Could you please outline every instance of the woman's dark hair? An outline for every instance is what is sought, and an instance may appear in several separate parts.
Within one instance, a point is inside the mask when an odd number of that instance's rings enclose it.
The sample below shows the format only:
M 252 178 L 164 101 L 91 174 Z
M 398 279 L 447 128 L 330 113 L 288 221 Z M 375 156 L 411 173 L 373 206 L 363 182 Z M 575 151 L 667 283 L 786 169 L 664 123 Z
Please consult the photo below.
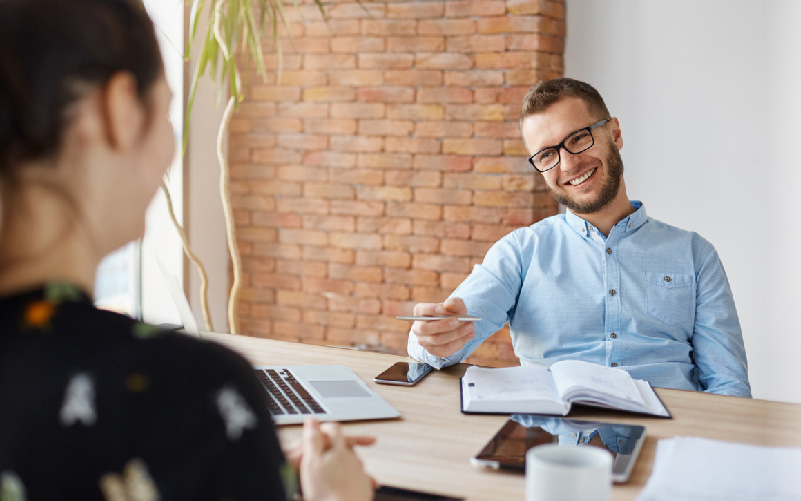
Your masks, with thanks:
M 64 129 L 69 122 L 71 105 L 91 91 L 103 86 L 116 72 L 125 71 L 135 76 L 139 98 L 144 102 L 152 86 L 164 71 L 153 26 L 140 0 L 0 0 L 0 176 L 8 176 L 12 167 L 20 163 L 48 158 L 59 151 Z

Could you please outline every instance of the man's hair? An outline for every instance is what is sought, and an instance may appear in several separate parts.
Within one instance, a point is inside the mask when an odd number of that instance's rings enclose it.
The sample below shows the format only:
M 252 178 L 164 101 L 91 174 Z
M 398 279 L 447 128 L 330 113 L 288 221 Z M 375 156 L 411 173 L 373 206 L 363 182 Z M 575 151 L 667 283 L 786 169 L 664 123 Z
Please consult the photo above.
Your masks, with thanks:
M 579 98 L 585 102 L 591 114 L 595 115 L 599 118 L 608 118 L 610 115 L 602 97 L 596 89 L 584 82 L 569 78 L 560 78 L 549 80 L 541 81 L 532 86 L 524 97 L 522 109 L 520 115 L 520 121 L 534 114 L 539 113 L 554 104 L 566 98 Z

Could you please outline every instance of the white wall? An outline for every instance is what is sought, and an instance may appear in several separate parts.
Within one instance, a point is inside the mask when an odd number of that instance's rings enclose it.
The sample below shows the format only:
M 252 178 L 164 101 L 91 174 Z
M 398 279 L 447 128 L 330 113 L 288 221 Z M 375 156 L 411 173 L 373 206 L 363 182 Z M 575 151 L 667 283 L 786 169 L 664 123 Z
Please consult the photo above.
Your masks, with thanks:
M 801 223 L 801 200 L 796 194 L 801 179 L 801 1 L 790 0 L 567 0 L 566 75 L 589 82 L 602 93 L 612 114 L 620 118 L 624 141 L 623 155 L 629 198 L 643 200 L 651 217 L 701 234 L 716 246 L 726 268 L 742 323 L 754 398 L 801 402 Z

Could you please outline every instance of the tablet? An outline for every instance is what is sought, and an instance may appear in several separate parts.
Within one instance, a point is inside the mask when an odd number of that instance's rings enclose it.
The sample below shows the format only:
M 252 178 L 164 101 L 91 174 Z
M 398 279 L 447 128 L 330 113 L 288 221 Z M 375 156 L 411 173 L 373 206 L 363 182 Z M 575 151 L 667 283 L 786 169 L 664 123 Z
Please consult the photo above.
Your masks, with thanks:
M 525 471 L 525 454 L 530 448 L 545 444 L 558 444 L 566 446 L 594 446 L 604 448 L 610 451 L 614 457 L 612 477 L 615 482 L 626 482 L 628 478 L 645 439 L 645 426 L 585 421 L 537 415 L 518 414 L 512 416 L 496 433 L 476 456 L 470 460 L 476 466 L 498 469 Z

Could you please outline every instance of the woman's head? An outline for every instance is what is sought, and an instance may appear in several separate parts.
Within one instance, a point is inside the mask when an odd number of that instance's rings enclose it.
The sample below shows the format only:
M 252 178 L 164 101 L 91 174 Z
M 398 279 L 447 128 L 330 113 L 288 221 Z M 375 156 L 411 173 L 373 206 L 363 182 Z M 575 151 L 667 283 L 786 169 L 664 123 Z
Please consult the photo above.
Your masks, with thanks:
M 66 128 L 70 122 L 72 105 L 89 92 L 101 87 L 117 72 L 127 72 L 134 76 L 139 97 L 144 103 L 151 88 L 164 71 L 152 23 L 138 0 L 0 0 L 0 175 L 7 175 L 14 166 L 47 158 L 58 152 Z

